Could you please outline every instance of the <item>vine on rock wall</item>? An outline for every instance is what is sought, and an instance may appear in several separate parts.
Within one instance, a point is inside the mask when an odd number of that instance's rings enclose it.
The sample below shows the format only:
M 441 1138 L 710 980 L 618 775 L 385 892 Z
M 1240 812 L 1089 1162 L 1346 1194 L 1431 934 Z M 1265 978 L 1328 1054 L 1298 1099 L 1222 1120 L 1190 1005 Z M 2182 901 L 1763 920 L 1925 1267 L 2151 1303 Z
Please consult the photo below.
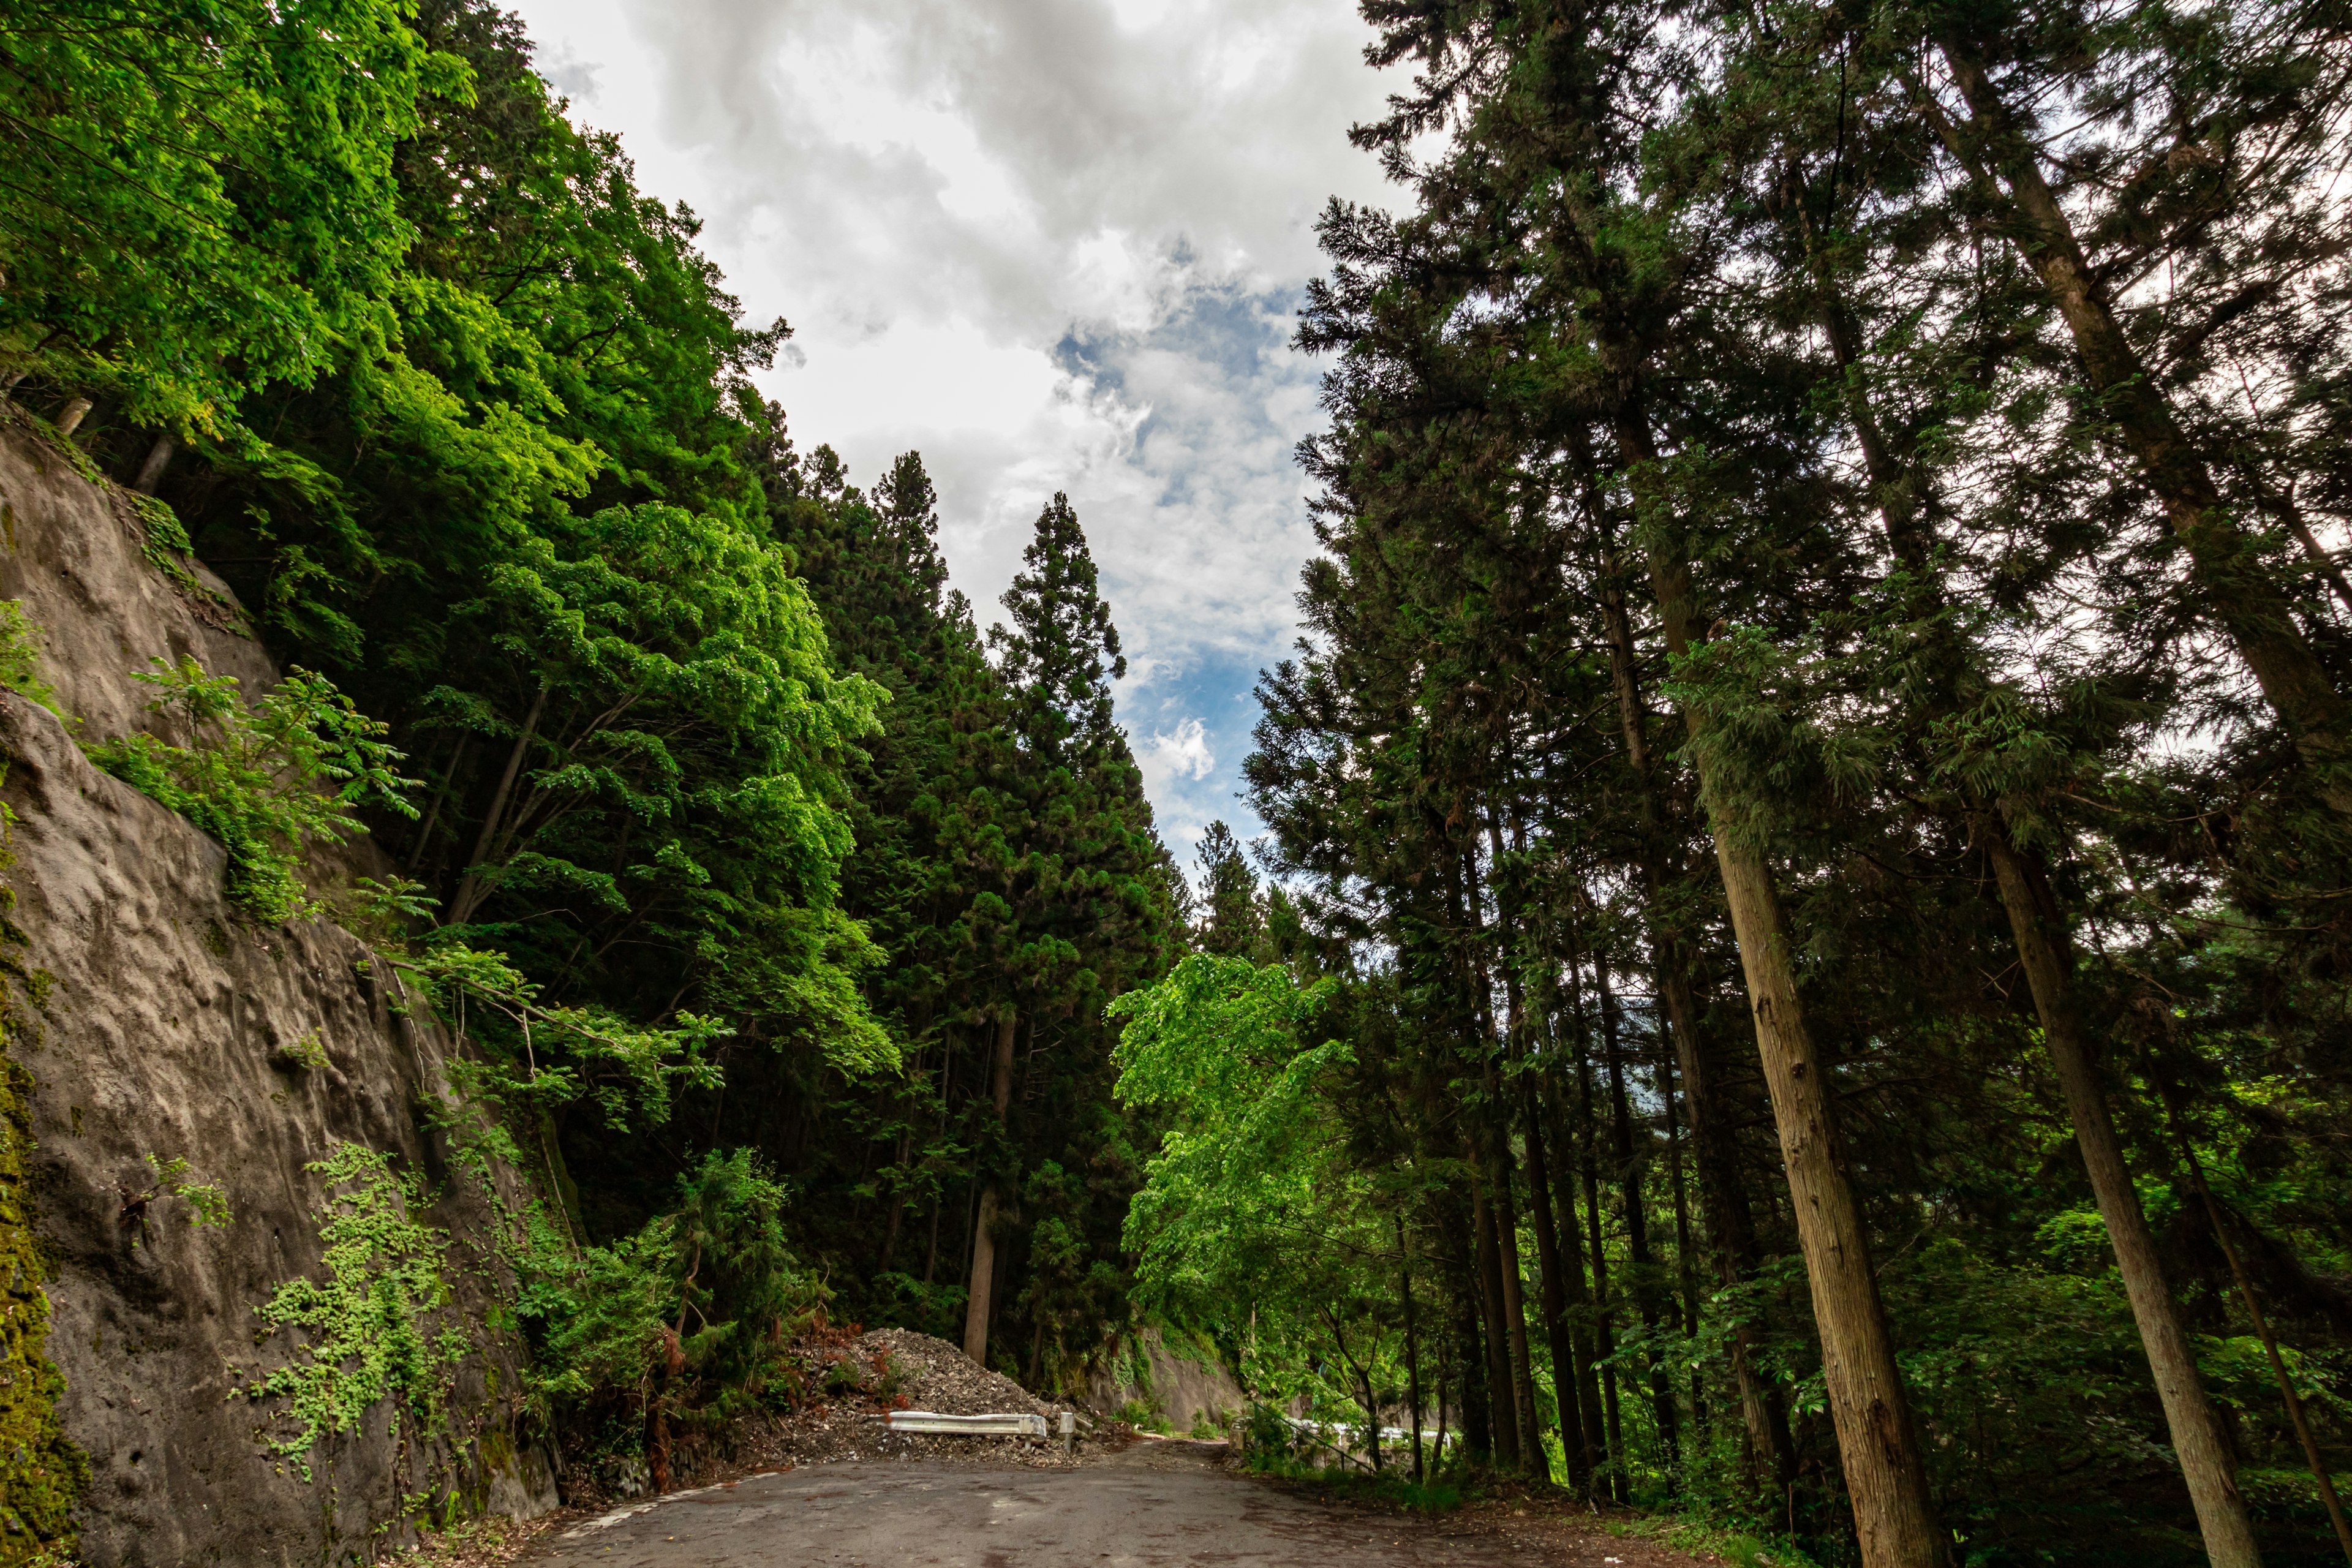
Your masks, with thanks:
M 295 1359 L 247 1388 L 251 1398 L 286 1400 L 275 1421 L 280 1435 L 267 1438 L 271 1454 L 292 1461 L 305 1481 L 312 1479 L 311 1455 L 322 1438 L 355 1434 L 379 1407 L 389 1402 L 386 1433 L 398 1441 L 404 1464 L 419 1436 L 429 1439 L 444 1430 L 456 1367 L 472 1349 L 467 1335 L 457 1327 L 434 1325 L 452 1297 L 444 1271 L 448 1235 L 413 1217 L 427 1202 L 415 1176 L 395 1172 L 388 1156 L 362 1145 L 341 1142 L 328 1158 L 305 1167 L 323 1177 L 329 1195 L 320 1213 L 325 1279 L 287 1281 L 256 1311 L 270 1330 L 300 1329 L 310 1335 Z

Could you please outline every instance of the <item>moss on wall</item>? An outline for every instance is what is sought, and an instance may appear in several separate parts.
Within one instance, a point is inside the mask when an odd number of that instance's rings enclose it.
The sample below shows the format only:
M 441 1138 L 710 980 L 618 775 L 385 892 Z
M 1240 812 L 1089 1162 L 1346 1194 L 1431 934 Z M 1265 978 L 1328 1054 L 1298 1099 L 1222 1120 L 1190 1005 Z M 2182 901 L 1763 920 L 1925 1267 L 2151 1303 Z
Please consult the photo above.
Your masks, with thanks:
M 88 1458 L 64 1436 L 56 1411 L 64 1381 L 46 1353 L 50 1306 L 44 1288 L 52 1270 L 37 1229 L 29 1185 L 34 1078 L 19 1062 L 0 1054 L 0 1568 L 68 1557 L 73 1548 L 72 1510 L 89 1486 Z M 0 889 L 0 1051 L 14 1047 L 22 1030 L 16 989 L 33 989 L 36 979 L 15 960 L 25 941 L 13 918 L 14 891 Z M 5 842 L 6 813 L 0 807 L 0 872 L 14 862 Z

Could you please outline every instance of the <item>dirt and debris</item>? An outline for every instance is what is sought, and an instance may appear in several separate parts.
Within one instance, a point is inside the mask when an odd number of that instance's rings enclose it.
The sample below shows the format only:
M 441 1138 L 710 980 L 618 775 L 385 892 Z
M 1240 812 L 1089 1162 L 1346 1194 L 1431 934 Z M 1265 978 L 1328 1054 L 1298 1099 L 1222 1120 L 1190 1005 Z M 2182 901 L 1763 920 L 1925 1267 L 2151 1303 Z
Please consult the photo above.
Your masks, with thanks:
M 949 1342 L 901 1328 L 862 1331 L 856 1325 L 828 1325 L 820 1321 L 786 1350 L 782 1384 L 793 1391 L 785 1412 L 748 1415 L 714 1433 L 674 1433 L 669 1490 L 678 1490 L 765 1469 L 861 1458 L 907 1458 L 1056 1468 L 1074 1463 L 1058 1440 L 890 1433 L 885 1418 L 894 1409 L 951 1415 L 1037 1414 L 1056 1430 L 1060 1413 L 1076 1406 L 1042 1402 L 1013 1380 L 977 1365 Z M 561 1482 L 566 1505 L 596 1508 L 628 1502 L 646 1494 L 648 1476 L 644 1460 L 633 1455 L 572 1466 Z M 1081 1446 L 1096 1439 L 1097 1422 L 1080 1414 Z
M 1079 1407 L 1041 1401 L 1011 1379 L 978 1366 L 949 1342 L 911 1331 L 826 1325 L 820 1321 L 785 1352 L 801 1400 L 789 1413 L 748 1416 L 716 1433 L 677 1436 L 671 1458 L 672 1492 L 719 1485 L 761 1473 L 824 1464 L 913 1459 L 992 1468 L 1066 1468 L 1133 1440 L 1129 1428 L 1080 1413 L 1078 1452 L 1066 1456 L 1056 1436 L 1045 1440 L 889 1433 L 884 1419 L 890 1411 L 910 1409 L 950 1415 L 1034 1413 L 1057 1430 L 1060 1412 Z M 530 1521 L 486 1521 L 431 1539 L 421 1551 L 397 1559 L 420 1568 L 493 1568 L 514 1561 L 532 1541 L 546 1540 L 614 1508 L 648 1501 L 644 1459 L 632 1457 L 597 1466 L 577 1462 L 562 1479 L 564 1508 Z

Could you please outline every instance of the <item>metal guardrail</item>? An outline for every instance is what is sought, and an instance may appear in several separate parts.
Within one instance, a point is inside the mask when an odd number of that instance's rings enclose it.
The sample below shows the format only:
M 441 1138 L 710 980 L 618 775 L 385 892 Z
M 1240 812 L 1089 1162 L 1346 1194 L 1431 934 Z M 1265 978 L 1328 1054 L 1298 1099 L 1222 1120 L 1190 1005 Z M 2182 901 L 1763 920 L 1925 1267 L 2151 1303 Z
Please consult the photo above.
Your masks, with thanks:
M 888 1412 L 887 1419 L 887 1429 L 896 1432 L 950 1435 L 989 1436 L 1045 1438 L 1049 1435 L 1046 1417 L 1032 1413 L 950 1415 L 908 1410 Z

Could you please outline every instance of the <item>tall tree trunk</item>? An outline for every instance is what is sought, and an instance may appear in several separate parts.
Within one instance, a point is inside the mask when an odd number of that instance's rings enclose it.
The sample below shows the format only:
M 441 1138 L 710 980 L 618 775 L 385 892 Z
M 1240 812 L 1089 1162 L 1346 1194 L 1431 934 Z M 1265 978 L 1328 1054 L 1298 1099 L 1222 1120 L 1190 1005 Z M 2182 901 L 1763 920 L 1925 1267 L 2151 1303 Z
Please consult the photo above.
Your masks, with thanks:
M 1474 1215 L 1478 1250 L 1481 1313 L 1485 1338 L 1492 1449 L 1496 1464 L 1516 1468 L 1521 1461 L 1515 1390 L 1510 1360 L 1508 1328 L 1504 1308 L 1503 1277 L 1495 1214 L 1483 1175 L 1474 1185 Z
M 1986 813 L 1979 820 L 2054 1068 L 2068 1106 L 2078 1146 L 2116 1257 L 2210 1560 L 2230 1568 L 2252 1568 L 2260 1559 L 2225 1430 L 2207 1395 L 2116 1131 L 2091 1047 L 2073 997 L 2071 944 L 2045 879 L 2012 844 L 1999 818 Z
M 2352 1522 L 2334 1486 L 2332 1476 L 2237 1247 L 2231 1242 L 2220 1202 L 2212 1191 L 2200 1158 L 2179 1124 L 2178 1109 L 2168 1089 L 2165 1094 L 2168 1117 L 2172 1122 L 2175 1138 L 2207 1215 L 2210 1228 L 2265 1353 L 2290 1423 L 2296 1434 L 2347 1563 L 2352 1565 Z
M 1627 1500 L 1629 1480 L 1615 1370 L 1612 1294 L 1601 1224 L 1601 1186 L 1595 1125 L 1594 1097 L 1588 1054 L 1580 1044 L 1577 1055 L 1579 1146 L 1593 1284 L 1593 1335 L 1595 1361 L 1602 1364 L 1601 1387 L 1609 1469 L 1609 1492 L 1616 1501 Z
M 1951 1541 L 1936 1516 L 1924 1456 L 1901 1378 L 1859 1202 L 1838 1130 L 1833 1091 L 1810 1032 L 1796 979 L 1791 946 L 1772 872 L 1760 849 L 1716 822 L 1712 831 L 1791 1197 L 1823 1354 L 1823 1373 L 1864 1568 L 1948 1568 Z M 1695 607 L 1687 564 L 1662 543 L 1649 552 L 1650 574 L 1668 651 L 1676 658 L 1688 654 Z M 1655 460 L 1645 425 L 1630 416 L 1619 425 L 1626 457 L 1639 464 Z M 1684 717 L 1695 741 L 1705 740 L 1708 721 L 1702 711 L 1686 710 Z M 1712 793 L 1702 752 L 1701 790 Z
M 982 1191 L 974 1232 L 963 1349 L 971 1361 L 985 1367 L 996 1259 L 993 1231 L 1001 1203 L 998 1188 L 992 1179 Z M 992 1102 L 999 1129 L 1005 1125 L 1009 1110 L 1017 1015 L 1008 1005 L 997 1018 L 997 1036 L 992 1065 Z
M 2320 779 L 2323 795 L 2336 812 L 2352 816 L 2352 784 L 2338 773 L 2347 758 L 2347 725 L 2344 701 L 2294 618 L 2290 603 L 2262 561 L 2260 542 L 2238 525 L 2221 496 L 2206 458 L 2179 422 L 2158 383 L 2133 349 L 2063 206 L 2041 173 L 2038 153 L 1998 93 L 1969 38 L 1947 35 L 1937 43 L 1969 113 L 1966 124 L 1956 123 L 1928 99 L 1925 100 L 1939 134 L 1988 195 L 2006 188 L 2006 229 L 2064 320 L 2104 416 L 2156 498 L 2175 537 L 2187 551 L 2200 599 Z M 2253 1561 L 2250 1531 L 2242 1546 L 2218 1542 L 2209 1529 L 2207 1543 L 2218 1565 Z
M 1970 812 L 1971 826 L 1987 851 L 2086 1171 L 2105 1226 L 2212 1562 L 2242 1568 L 2259 1561 L 2226 1434 L 2205 1391 L 2116 1134 L 2074 991 L 2071 939 L 2038 852 L 2016 845 L 1998 808 L 1979 804 Z M 1931 538 L 1923 520 L 1924 489 L 1910 444 L 1882 426 L 1856 374 L 1863 353 L 1860 337 L 1833 281 L 1822 268 L 1807 219 L 1806 238 L 1828 342 L 1849 383 L 1848 409 L 1877 498 L 1891 552 L 1918 581 L 1922 608 L 1932 615 L 1945 607 Z M 1975 651 L 1947 633 L 1942 707 L 1961 707 L 1960 687 L 1979 681 Z M 2047 197 L 2028 152 L 2030 181 Z
M 1580 1491 L 1589 1490 L 1592 1471 L 1584 1450 L 1582 1420 L 1577 1384 L 1577 1358 L 1568 1318 L 1568 1302 L 1547 1155 L 1532 1079 L 1522 1076 L 1520 1095 L 1527 1148 L 1529 1192 L 1537 1246 L 1542 1314 L 1553 1368 L 1555 1400 L 1564 1463 L 1571 1486 Z
M 1727 837 L 1717 837 L 1718 858 L 1731 908 L 1822 1342 L 1824 1376 L 1865 1568 L 1944 1568 L 1950 1561 L 1949 1541 L 1936 1519 L 1923 1457 L 1896 1362 L 1866 1231 L 1836 1124 L 1832 1089 L 1810 1035 L 1795 981 L 1790 943 L 1775 885 L 1760 853 Z
M 1662 1047 L 1656 1065 L 1657 1087 L 1663 1107 L 1670 1192 L 1675 1217 L 1677 1277 L 1680 1291 L 1685 1339 L 1696 1342 L 1700 1329 L 1699 1292 L 1680 1136 L 1672 1051 Z M 1700 1372 L 1694 1366 L 1691 1374 L 1692 1419 L 1703 1444 L 1709 1423 Z
M 1457 1186 L 1433 1196 L 1441 1218 L 1434 1236 L 1446 1268 L 1446 1350 L 1440 1351 L 1440 1368 L 1451 1368 L 1451 1386 L 1461 1412 L 1461 1436 L 1474 1458 L 1484 1461 L 1495 1451 L 1484 1394 L 1487 1383 L 1478 1372 L 1486 1362 L 1486 1342 L 1478 1328 L 1484 1315 L 1484 1279 L 1479 1265 L 1477 1211 L 1465 1206 Z
M 1482 1149 L 1486 1163 L 1489 1205 L 1494 1216 L 1515 1417 L 1515 1442 L 1520 1465 L 1530 1473 L 1547 1473 L 1527 1329 L 1509 1129 L 1511 1105 L 1503 1089 L 1495 1055 L 1489 1055 L 1484 1075 L 1486 1113 L 1481 1120 Z M 1515 970 L 1511 965 L 1512 923 L 1497 886 L 1497 921 L 1508 1008 L 1507 1019 L 1498 1028 L 1487 952 L 1488 931 L 1483 917 L 1483 892 L 1473 849 L 1463 857 L 1463 883 L 1467 910 L 1466 927 L 1475 944 L 1475 996 L 1484 1044 L 1506 1060 L 1516 1060 L 1521 1037 L 1521 1000 Z M 1491 808 L 1486 814 L 1487 843 L 1498 862 L 1501 849 L 1499 826 Z
M 1494 1184 L 1489 1205 L 1497 1244 L 1496 1257 L 1507 1337 L 1515 1421 L 1514 1441 L 1519 1465 L 1531 1473 L 1543 1474 L 1547 1469 L 1533 1386 L 1510 1157 L 1498 1130 L 1492 1134 L 1496 1150 L 1489 1165 Z
M 1596 952 L 1597 987 L 1601 1009 L 1606 1072 L 1612 1105 L 1612 1135 L 1625 1218 L 1636 1310 L 1647 1335 L 1654 1339 L 1661 1319 L 1656 1287 L 1656 1267 L 1649 1244 L 1643 1165 L 1633 1143 L 1630 1106 L 1624 1080 L 1621 1022 L 1605 957 Z M 1655 1353 L 1650 1355 L 1648 1371 L 1654 1420 L 1670 1463 L 1679 1457 L 1679 1412 L 1671 1383 Z
M 1607 1467 L 1608 1450 L 1600 1379 L 1594 1364 L 1591 1300 L 1588 1290 L 1583 1258 L 1583 1243 L 1574 1192 L 1573 1142 L 1556 1092 L 1545 1096 L 1549 1148 L 1559 1151 L 1562 1167 L 1556 1185 L 1563 1279 L 1572 1323 L 1570 1336 L 1587 1485 Z
M 1399 1250 L 1401 1292 L 1405 1340 L 1412 1454 L 1412 1475 L 1417 1484 L 1426 1479 L 1423 1447 L 1422 1400 L 1416 1318 L 1412 1286 L 1412 1266 L 1402 1211 L 1394 1217 Z
M 1630 764 L 1636 777 L 1642 836 L 1642 875 L 1658 986 L 1682 1079 L 1701 1194 L 1714 1245 L 1717 1282 L 1736 1287 L 1757 1265 L 1752 1214 L 1728 1123 L 1715 1105 L 1713 1053 L 1701 1032 L 1690 952 L 1668 911 L 1664 807 L 1646 742 L 1647 714 L 1630 622 L 1622 596 L 1612 589 L 1601 595 L 1614 691 Z M 1757 1369 L 1758 1336 L 1754 1326 L 1742 1321 L 1733 1331 L 1728 1353 L 1739 1398 L 1747 1451 L 1755 1462 L 1769 1464 L 1774 1493 L 1784 1495 L 1795 1478 L 1795 1457 L 1783 1395 Z

